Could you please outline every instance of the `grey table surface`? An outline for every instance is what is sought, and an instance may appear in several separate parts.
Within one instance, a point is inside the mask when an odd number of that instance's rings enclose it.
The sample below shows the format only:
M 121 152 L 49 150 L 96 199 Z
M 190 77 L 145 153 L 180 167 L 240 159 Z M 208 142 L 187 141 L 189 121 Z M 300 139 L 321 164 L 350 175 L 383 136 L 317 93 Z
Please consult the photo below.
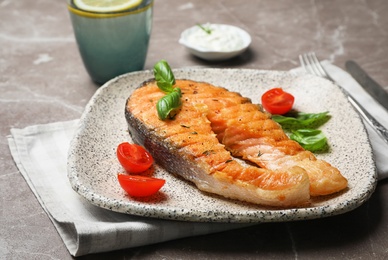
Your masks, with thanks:
M 310 51 L 315 51 L 321 59 L 326 59 L 343 69 L 346 60 L 352 59 L 358 62 L 373 78 L 384 86 L 388 86 L 388 1 L 384 0 L 311 0 L 198 0 L 194 1 L 174 0 L 155 1 L 153 27 L 145 69 L 149 69 L 160 59 L 167 59 L 173 68 L 193 66 L 274 70 L 288 70 L 298 66 L 298 55 Z M 31 125 L 79 118 L 86 104 L 99 87 L 91 81 L 84 68 L 77 49 L 65 1 L 61 0 L 18 1 L 0 0 L 0 134 L 0 259 L 72 259 L 57 232 L 17 168 L 11 156 L 6 138 L 12 127 L 21 128 Z M 286 259 L 388 259 L 388 180 L 380 181 L 375 192 L 367 202 L 353 211 L 334 217 L 307 221 L 263 224 L 247 228 L 203 236 L 194 237 L 125 250 L 79 257 L 81 259 Z M 237 58 L 222 62 L 207 62 L 191 56 L 178 42 L 181 31 L 199 22 L 225 23 L 239 26 L 250 33 L 253 41 L 249 50 Z

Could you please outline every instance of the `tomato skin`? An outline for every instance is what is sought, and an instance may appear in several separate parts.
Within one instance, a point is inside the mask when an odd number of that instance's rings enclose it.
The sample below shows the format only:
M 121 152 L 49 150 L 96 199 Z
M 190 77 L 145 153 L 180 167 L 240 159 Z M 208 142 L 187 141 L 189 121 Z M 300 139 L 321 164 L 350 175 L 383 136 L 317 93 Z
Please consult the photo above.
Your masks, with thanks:
M 280 88 L 274 88 L 267 91 L 263 94 L 261 98 L 262 104 L 265 110 L 272 114 L 277 114 L 282 115 L 290 111 L 294 103 L 294 96 Z
M 143 147 L 139 145 L 135 144 L 129 144 L 128 141 L 120 144 L 117 148 L 117 157 L 120 163 L 127 172 L 132 173 L 138 173 L 143 172 L 151 167 L 154 161 L 150 153 Z
M 130 196 L 137 197 L 143 197 L 150 196 L 158 192 L 165 183 L 165 180 L 151 177 L 142 176 L 138 176 L 122 174 L 118 174 L 118 180 L 120 184 L 120 185 Z

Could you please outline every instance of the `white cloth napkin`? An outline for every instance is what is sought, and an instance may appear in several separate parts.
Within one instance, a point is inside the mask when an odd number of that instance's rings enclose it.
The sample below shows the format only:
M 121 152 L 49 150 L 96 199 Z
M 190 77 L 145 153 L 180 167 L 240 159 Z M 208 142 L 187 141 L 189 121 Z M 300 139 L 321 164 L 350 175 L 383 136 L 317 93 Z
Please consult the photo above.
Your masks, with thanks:
M 186 237 L 223 231 L 247 226 L 249 224 L 197 223 L 151 219 L 112 212 L 92 205 L 77 194 L 71 187 L 67 178 L 67 153 L 72 136 L 78 124 L 78 120 L 31 126 L 21 129 L 11 129 L 11 133 L 8 137 L 9 146 L 13 157 L 20 171 L 42 206 L 47 213 L 59 233 L 71 255 L 78 256 L 94 253 L 103 252 L 134 247 Z M 325 61 L 324 65 L 332 77 L 351 93 L 383 124 L 388 128 L 388 113 L 364 92 L 362 88 L 347 73 L 335 66 Z M 388 165 L 384 163 L 388 160 L 387 152 L 388 147 L 372 130 L 368 128 L 374 150 L 380 179 L 388 177 Z
M 388 129 L 388 111 L 383 107 L 368 94 L 349 73 L 325 60 L 321 63 L 325 69 L 332 78 L 342 87 L 346 90 L 378 121 L 386 128 Z M 371 142 L 377 167 L 378 179 L 381 180 L 388 177 L 388 144 L 384 142 L 381 138 L 372 128 L 368 123 L 364 122 Z M 302 68 L 296 68 L 290 72 L 298 74 L 305 72 Z
M 134 247 L 166 241 L 174 239 L 229 230 L 249 226 L 245 224 L 207 223 L 198 223 L 162 220 L 132 216 L 110 211 L 94 206 L 73 191 L 67 178 L 67 153 L 71 139 L 78 125 L 78 120 L 31 126 L 21 129 L 11 129 L 11 134 L 8 139 L 10 149 L 17 166 L 59 233 L 71 255 L 78 256 L 93 253 L 103 252 Z

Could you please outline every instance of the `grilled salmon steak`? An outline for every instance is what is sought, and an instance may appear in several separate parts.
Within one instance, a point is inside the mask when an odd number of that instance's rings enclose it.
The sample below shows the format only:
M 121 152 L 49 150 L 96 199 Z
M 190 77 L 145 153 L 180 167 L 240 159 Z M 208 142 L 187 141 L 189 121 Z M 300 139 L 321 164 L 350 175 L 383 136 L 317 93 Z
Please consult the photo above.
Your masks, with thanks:
M 262 112 L 259 106 L 251 103 L 250 99 L 243 97 L 238 93 L 206 83 L 187 80 L 176 80 L 176 86 L 182 89 L 182 107 L 173 119 L 159 120 L 156 108 L 157 101 L 165 95 L 157 86 L 153 79 L 145 82 L 131 94 L 126 103 L 125 114 L 131 135 L 134 141 L 145 146 L 163 168 L 192 182 L 201 190 L 230 198 L 262 205 L 283 207 L 304 206 L 309 202 L 310 195 L 324 195 L 339 191 L 347 187 L 347 182 L 337 169 L 326 162 L 319 160 L 311 153 L 305 150 L 297 143 L 289 139 L 278 124 L 272 120 L 268 114 Z

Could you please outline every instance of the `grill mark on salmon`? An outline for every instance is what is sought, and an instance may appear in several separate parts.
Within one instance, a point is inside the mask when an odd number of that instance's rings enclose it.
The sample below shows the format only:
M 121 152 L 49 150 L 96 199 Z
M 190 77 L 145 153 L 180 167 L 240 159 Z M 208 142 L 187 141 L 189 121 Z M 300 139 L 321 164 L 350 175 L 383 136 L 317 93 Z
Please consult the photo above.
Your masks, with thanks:
M 275 122 L 269 119 L 268 115 L 261 112 L 258 106 L 251 103 L 249 99 L 220 87 L 216 87 L 206 83 L 184 80 L 177 80 L 176 85 L 181 88 L 183 104 L 180 111 L 173 120 L 159 120 L 155 106 L 157 100 L 164 96 L 163 92 L 159 90 L 154 81 L 150 80 L 144 83 L 134 91 L 127 101 L 125 114 L 130 132 L 134 141 L 144 145 L 151 153 L 159 164 L 169 172 L 179 175 L 195 184 L 201 190 L 226 197 L 263 205 L 288 207 L 306 205 L 311 191 L 310 183 L 313 178 L 309 176 L 305 169 L 310 167 L 307 162 L 301 163 L 295 159 L 315 158 L 309 154 L 303 157 L 305 151 L 288 138 Z M 232 155 L 252 161 L 261 167 L 245 164 L 233 158 Z M 253 154 L 259 149 L 262 155 L 258 157 Z M 254 127 L 260 134 L 259 138 L 255 133 Z M 299 163 L 289 162 L 291 158 Z M 281 164 L 276 169 L 275 162 Z M 256 160 L 262 157 L 266 160 Z

